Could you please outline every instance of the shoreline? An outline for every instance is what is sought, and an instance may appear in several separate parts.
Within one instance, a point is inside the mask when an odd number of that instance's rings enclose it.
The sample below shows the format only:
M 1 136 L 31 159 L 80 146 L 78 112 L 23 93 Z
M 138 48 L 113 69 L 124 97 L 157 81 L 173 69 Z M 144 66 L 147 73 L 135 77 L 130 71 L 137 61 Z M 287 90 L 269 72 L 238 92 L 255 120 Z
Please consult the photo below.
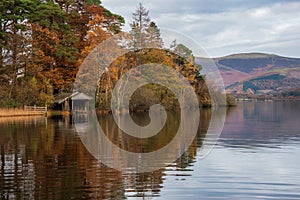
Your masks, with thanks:
M 72 112 L 70 111 L 49 110 L 47 112 L 35 111 L 29 111 L 24 109 L 18 108 L 0 108 L 0 118 L 4 118 L 23 117 L 27 117 L 42 116 L 46 117 L 57 116 L 67 116 L 72 115 Z M 240 100 L 235 99 L 237 104 L 233 105 L 227 105 L 224 107 L 236 107 L 238 103 L 238 102 L 253 101 L 300 101 L 300 98 L 278 98 L 266 99 L 248 98 L 247 100 L 243 99 L 245 100 L 239 99 Z M 111 110 L 105 109 L 97 109 L 96 107 L 96 114 L 99 115 L 105 115 L 110 114 L 113 112 Z M 140 110 L 131 111 L 129 112 L 138 113 L 142 112 L 146 112 L 149 110 L 145 109 L 138 109 Z M 201 106 L 199 108 L 209 108 L 212 106 Z M 169 110 L 172 111 L 176 112 L 176 110 Z
M 259 98 L 255 97 L 241 98 L 236 98 L 238 97 L 235 98 L 236 102 L 251 101 L 299 101 L 300 99 L 300 98 Z
M 48 112 L 37 111 L 27 110 L 19 108 L 0 108 L 0 117 L 14 117 L 31 116 L 48 116 L 49 112 L 47 111 Z

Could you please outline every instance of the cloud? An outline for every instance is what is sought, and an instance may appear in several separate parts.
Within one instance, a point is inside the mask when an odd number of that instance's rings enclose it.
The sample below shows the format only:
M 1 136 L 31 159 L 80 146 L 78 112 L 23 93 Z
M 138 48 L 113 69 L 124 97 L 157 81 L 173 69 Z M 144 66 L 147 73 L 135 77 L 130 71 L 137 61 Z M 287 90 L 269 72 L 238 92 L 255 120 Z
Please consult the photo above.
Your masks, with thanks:
M 142 0 L 143 5 L 150 10 L 150 18 L 157 23 L 159 27 L 171 29 L 181 32 L 199 43 L 203 48 L 207 50 L 209 55 L 213 57 L 226 55 L 234 53 L 256 51 L 271 53 L 295 57 L 300 57 L 300 11 L 300 1 L 264 0 L 258 1 L 242 0 L 225 0 L 221 1 L 217 0 L 188 0 L 183 2 L 178 0 L 163 0 L 165 1 L 156 0 L 148 1 Z M 103 0 L 103 5 L 112 11 L 125 17 L 127 24 L 124 30 L 129 30 L 129 23 L 131 20 L 131 16 L 140 1 L 132 0 L 127 0 L 125 4 L 123 0 Z

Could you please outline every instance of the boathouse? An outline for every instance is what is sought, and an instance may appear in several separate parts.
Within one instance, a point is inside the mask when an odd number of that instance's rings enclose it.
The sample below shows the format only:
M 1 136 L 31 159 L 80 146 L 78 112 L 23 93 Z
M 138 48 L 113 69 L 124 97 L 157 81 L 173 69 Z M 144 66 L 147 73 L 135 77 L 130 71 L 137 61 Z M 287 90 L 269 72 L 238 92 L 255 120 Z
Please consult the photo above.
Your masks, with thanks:
M 54 109 L 57 110 L 68 111 L 85 112 L 86 112 L 91 109 L 90 108 L 92 97 L 80 92 L 75 92 L 71 93 L 62 93 L 56 96 L 55 99 Z

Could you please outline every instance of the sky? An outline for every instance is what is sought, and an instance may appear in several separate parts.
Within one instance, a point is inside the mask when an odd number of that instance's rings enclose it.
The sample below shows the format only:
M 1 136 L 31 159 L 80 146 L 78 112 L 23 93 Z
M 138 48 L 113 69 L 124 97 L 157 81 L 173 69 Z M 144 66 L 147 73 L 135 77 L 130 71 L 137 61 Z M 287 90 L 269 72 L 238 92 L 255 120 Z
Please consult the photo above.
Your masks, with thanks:
M 219 57 L 231 54 L 241 53 L 258 52 L 275 54 L 283 56 L 300 58 L 300 0 L 202 0 L 136 0 L 102 0 L 102 5 L 111 11 L 124 17 L 126 21 L 124 29 L 126 31 L 131 30 L 129 25 L 132 20 L 132 14 L 136 9 L 140 1 L 148 10 L 151 20 L 155 22 L 161 29 L 166 29 L 178 32 L 196 42 L 206 53 L 210 57 Z M 199 57 L 204 55 L 195 55 Z

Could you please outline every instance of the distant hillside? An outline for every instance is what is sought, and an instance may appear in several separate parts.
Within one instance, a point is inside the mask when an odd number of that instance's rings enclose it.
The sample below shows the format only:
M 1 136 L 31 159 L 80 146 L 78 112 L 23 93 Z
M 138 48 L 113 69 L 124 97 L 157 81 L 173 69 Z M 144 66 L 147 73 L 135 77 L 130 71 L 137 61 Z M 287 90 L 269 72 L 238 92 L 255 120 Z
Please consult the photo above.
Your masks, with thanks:
M 300 58 L 289 58 L 271 54 L 255 53 L 245 53 L 243 54 L 236 54 L 213 59 L 219 69 L 224 81 L 227 91 L 231 93 L 246 94 L 272 93 L 276 93 L 289 90 L 293 88 L 300 88 Z M 208 62 L 206 58 L 197 58 L 196 63 L 204 65 Z

